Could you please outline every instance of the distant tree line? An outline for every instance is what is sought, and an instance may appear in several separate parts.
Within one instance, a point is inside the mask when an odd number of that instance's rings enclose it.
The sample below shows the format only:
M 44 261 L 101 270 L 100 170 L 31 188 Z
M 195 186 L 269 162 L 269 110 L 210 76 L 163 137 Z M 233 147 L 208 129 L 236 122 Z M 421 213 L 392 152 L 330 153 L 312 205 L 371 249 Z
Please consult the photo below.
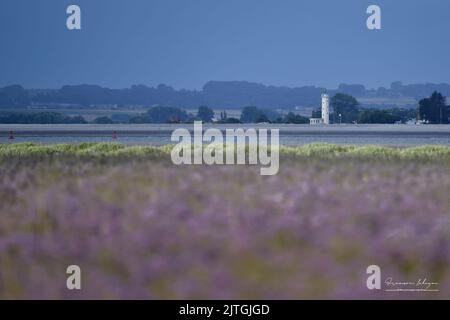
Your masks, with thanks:
M 20 108 L 32 105 L 64 105 L 68 104 L 83 107 L 112 105 L 120 107 L 127 106 L 161 106 L 185 108 L 192 108 L 201 105 L 215 106 L 215 108 L 240 109 L 246 106 L 258 106 L 263 109 L 276 108 L 290 109 L 297 106 L 312 107 L 320 104 L 320 94 L 326 89 L 321 87 L 307 86 L 293 88 L 285 87 L 268 86 L 261 84 L 243 81 L 210 81 L 205 84 L 201 90 L 177 90 L 169 86 L 162 84 L 155 87 L 149 87 L 142 85 L 134 85 L 129 88 L 121 89 L 111 89 L 93 85 L 82 85 L 64 86 L 59 89 L 25 89 L 19 85 L 8 86 L 0 89 L 0 108 Z M 450 84 L 424 84 L 404 85 L 400 82 L 393 82 L 389 88 L 368 89 L 359 84 L 342 84 L 336 89 L 327 91 L 332 95 L 340 93 L 356 97 L 373 97 L 388 98 L 411 97 L 418 101 L 428 96 L 435 91 L 440 92 L 444 95 L 450 96 Z
M 425 123 L 438 124 L 450 124 L 450 106 L 445 105 L 445 98 L 439 93 L 435 92 L 428 98 L 421 100 L 417 109 L 392 108 L 388 109 L 377 109 L 361 108 L 357 100 L 353 96 L 342 94 L 337 94 L 331 98 L 332 111 L 330 117 L 332 123 L 388 124 L 393 123 L 405 123 L 410 120 L 415 119 L 421 120 Z M 175 107 L 158 107 L 149 108 L 147 112 L 131 117 L 124 117 L 120 122 L 104 115 L 95 119 L 90 123 L 99 124 L 130 123 L 134 124 L 157 123 L 191 123 L 198 120 L 205 122 L 230 123 L 273 123 L 296 124 L 309 124 L 309 118 L 291 112 L 284 114 L 271 110 L 262 109 L 255 106 L 244 107 L 239 118 L 228 117 L 226 111 L 221 112 L 217 119 L 212 108 L 205 106 L 200 106 L 196 114 L 190 114 L 185 110 Z M 56 112 L 33 112 L 1 111 L 0 116 L 0 123 L 9 124 L 82 124 L 88 123 L 83 116 L 70 116 Z M 312 118 L 321 118 L 321 108 L 312 111 Z
M 220 123 L 299 123 L 309 123 L 309 119 L 307 118 L 291 112 L 284 116 L 275 111 L 262 109 L 254 106 L 248 106 L 243 108 L 240 118 L 228 117 L 226 111 L 221 112 L 219 118 L 215 118 L 214 111 L 210 107 L 204 106 L 200 106 L 196 115 L 190 115 L 184 110 L 174 107 L 155 107 L 151 108 L 145 113 L 134 117 L 130 119 L 130 123 L 187 123 L 199 120 L 206 123 L 214 121 Z
M 287 108 L 299 105 L 306 106 L 312 106 L 320 102 L 320 93 L 325 89 L 313 86 L 294 88 L 267 86 L 261 84 L 239 81 L 222 82 L 218 81 L 210 81 L 200 90 L 176 90 L 169 86 L 161 84 L 156 87 L 149 87 L 142 85 L 134 85 L 129 88 L 121 89 L 111 89 L 93 85 L 84 85 L 64 86 L 59 89 L 42 89 L 26 90 L 20 86 L 11 86 L 0 89 L 0 108 L 18 108 L 32 105 L 75 105 L 79 107 L 85 107 L 107 105 L 114 105 L 119 107 L 130 106 L 161 106 L 185 108 L 190 108 L 201 105 L 212 105 L 218 108 L 239 109 L 247 105 L 257 105 L 263 108 L 269 108 L 276 107 Z
M 331 101 L 332 110 L 330 117 L 331 123 L 387 123 L 406 122 L 412 119 L 420 120 L 425 123 L 438 124 L 450 124 L 450 107 L 446 105 L 446 99 L 441 93 L 434 91 L 431 96 L 420 100 L 417 109 L 398 108 L 384 109 L 363 108 L 354 96 L 343 93 L 337 93 L 332 96 Z M 198 120 L 205 122 L 232 123 L 282 123 L 303 124 L 310 123 L 308 118 L 292 112 L 285 114 L 269 109 L 253 106 L 247 106 L 243 108 L 239 119 L 228 116 L 225 111 L 220 113 L 220 117 L 216 118 L 213 109 L 205 105 L 201 105 L 195 115 L 190 114 L 185 110 L 179 107 L 167 106 L 157 106 L 149 108 L 145 113 L 130 117 L 124 117 L 114 119 L 104 116 L 96 118 L 92 123 L 103 124 L 112 124 L 117 122 L 128 123 L 188 123 Z M 0 123 L 22 123 L 26 124 L 41 123 L 45 124 L 68 123 L 88 123 L 82 116 L 70 116 L 55 112 L 33 112 L 15 111 L 26 106 L 30 103 L 29 93 L 20 86 L 9 86 L 0 90 L 0 107 L 6 110 L 5 105 L 15 107 L 7 111 L 0 112 Z M 312 118 L 321 118 L 321 108 L 312 111 Z M 158 87 L 159 90 L 168 92 L 172 89 Z M 350 90 L 347 86 L 340 89 Z M 85 89 L 90 92 L 89 86 Z M 66 88 L 64 90 L 72 91 Z
M 446 96 L 450 96 L 450 84 L 443 83 L 437 84 L 433 84 L 429 83 L 425 84 L 416 84 L 404 85 L 400 80 L 395 82 L 392 82 L 388 88 L 384 87 L 380 87 L 376 89 L 368 89 L 364 86 L 359 84 L 340 84 L 335 92 L 330 91 L 331 94 L 342 93 L 354 96 L 355 97 L 373 97 L 392 98 L 411 97 L 419 100 L 430 95 L 434 91 L 440 92 Z
M 382 124 L 405 123 L 411 120 L 416 118 L 417 111 L 413 109 L 391 108 L 393 109 L 382 109 L 384 110 L 376 109 L 361 109 L 358 114 L 357 123 L 366 124 Z
M 7 124 L 84 124 L 89 123 L 81 116 L 68 116 L 60 113 L 54 112 L 0 112 L 0 123 Z

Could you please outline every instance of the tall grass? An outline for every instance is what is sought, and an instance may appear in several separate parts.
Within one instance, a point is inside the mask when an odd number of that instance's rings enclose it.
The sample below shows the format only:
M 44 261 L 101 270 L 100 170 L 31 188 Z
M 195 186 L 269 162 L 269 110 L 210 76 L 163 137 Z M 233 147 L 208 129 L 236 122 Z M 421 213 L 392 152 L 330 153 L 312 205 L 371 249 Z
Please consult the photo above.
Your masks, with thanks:
M 69 157 L 80 158 L 135 158 L 169 160 L 173 145 L 159 146 L 132 146 L 116 143 L 91 143 L 69 144 L 57 144 L 47 145 L 31 143 L 21 143 L 19 144 L 0 144 L 0 161 L 10 159 L 34 159 L 65 158 Z M 446 146 L 428 145 L 416 147 L 399 148 L 371 145 L 363 146 L 317 143 L 296 147 L 280 146 L 280 158 L 287 159 L 323 158 L 325 159 L 336 158 L 379 159 L 386 160 L 393 159 L 416 160 L 431 160 L 450 161 L 450 147 Z

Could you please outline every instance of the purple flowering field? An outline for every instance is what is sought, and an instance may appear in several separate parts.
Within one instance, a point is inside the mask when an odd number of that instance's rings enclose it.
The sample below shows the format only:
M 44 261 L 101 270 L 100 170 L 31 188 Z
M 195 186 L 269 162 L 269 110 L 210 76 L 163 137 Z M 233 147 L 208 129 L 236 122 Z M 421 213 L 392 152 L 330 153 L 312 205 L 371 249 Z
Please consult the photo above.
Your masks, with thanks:
M 262 177 L 257 166 L 177 166 L 154 158 L 140 159 L 119 158 L 115 160 L 65 157 L 27 157 L 9 155 L 0 162 L 0 298 L 65 299 L 93 298 L 100 299 L 258 299 L 369 298 L 450 298 L 450 161 L 405 159 L 399 160 L 317 156 L 281 159 L 279 175 Z M 387 277 L 399 282 L 416 282 L 420 279 L 438 283 L 434 292 L 389 292 L 385 283 Z M 82 291 L 69 291 L 66 287 L 66 268 L 74 263 L 82 269 Z M 366 268 L 372 264 L 381 266 L 383 290 L 368 290 Z

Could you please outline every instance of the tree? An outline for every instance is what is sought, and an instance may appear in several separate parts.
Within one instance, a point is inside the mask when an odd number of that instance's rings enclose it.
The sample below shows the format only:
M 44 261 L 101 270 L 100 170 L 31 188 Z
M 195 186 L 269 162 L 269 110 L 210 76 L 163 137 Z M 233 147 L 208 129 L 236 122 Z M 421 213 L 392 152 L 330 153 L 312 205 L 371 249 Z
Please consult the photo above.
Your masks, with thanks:
M 265 115 L 263 111 L 254 106 L 248 106 L 243 108 L 240 119 L 241 122 L 246 123 L 267 122 L 268 122 L 267 116 Z M 264 121 L 259 121 L 261 120 L 266 120 Z
M 420 100 L 418 110 L 418 114 L 419 120 L 427 121 L 428 123 L 437 124 L 443 124 L 449 122 L 449 109 L 446 105 L 446 99 L 442 94 L 435 91 L 430 97 Z
M 342 116 L 342 123 L 351 123 L 357 120 L 358 114 L 358 110 L 359 104 L 357 100 L 352 96 L 340 93 L 337 93 L 331 100 L 331 104 L 333 108 L 334 112 L 334 122 L 336 123 L 340 122 L 338 118 L 340 113 Z
M 368 109 L 364 109 L 359 113 L 358 118 L 358 123 L 373 124 L 391 124 L 401 120 L 401 118 L 400 117 L 393 114 L 389 111 L 388 110 Z
M 203 122 L 211 122 L 214 116 L 214 110 L 206 106 L 201 106 L 198 108 L 197 117 Z
M 415 120 L 417 117 L 417 110 L 413 108 L 393 108 L 385 110 L 387 111 L 394 116 L 399 118 L 399 122 L 405 123 L 411 120 Z
M 309 119 L 300 115 L 296 114 L 292 113 L 294 112 L 289 112 L 286 116 L 283 122 L 285 123 L 296 124 L 305 124 L 309 123 Z
M 270 121 L 266 115 L 267 114 L 261 113 L 256 120 L 257 123 L 263 123 L 270 122 Z

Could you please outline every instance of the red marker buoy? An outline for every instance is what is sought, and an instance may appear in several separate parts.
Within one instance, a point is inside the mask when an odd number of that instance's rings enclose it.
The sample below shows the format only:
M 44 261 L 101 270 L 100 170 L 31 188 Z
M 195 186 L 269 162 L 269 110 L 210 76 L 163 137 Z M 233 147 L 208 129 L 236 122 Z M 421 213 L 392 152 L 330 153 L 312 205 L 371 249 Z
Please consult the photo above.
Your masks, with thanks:
M 15 139 L 13 131 L 9 131 L 9 140 L 14 140 Z
M 112 139 L 113 138 L 115 140 L 118 138 L 117 133 L 117 131 L 113 131 Z

